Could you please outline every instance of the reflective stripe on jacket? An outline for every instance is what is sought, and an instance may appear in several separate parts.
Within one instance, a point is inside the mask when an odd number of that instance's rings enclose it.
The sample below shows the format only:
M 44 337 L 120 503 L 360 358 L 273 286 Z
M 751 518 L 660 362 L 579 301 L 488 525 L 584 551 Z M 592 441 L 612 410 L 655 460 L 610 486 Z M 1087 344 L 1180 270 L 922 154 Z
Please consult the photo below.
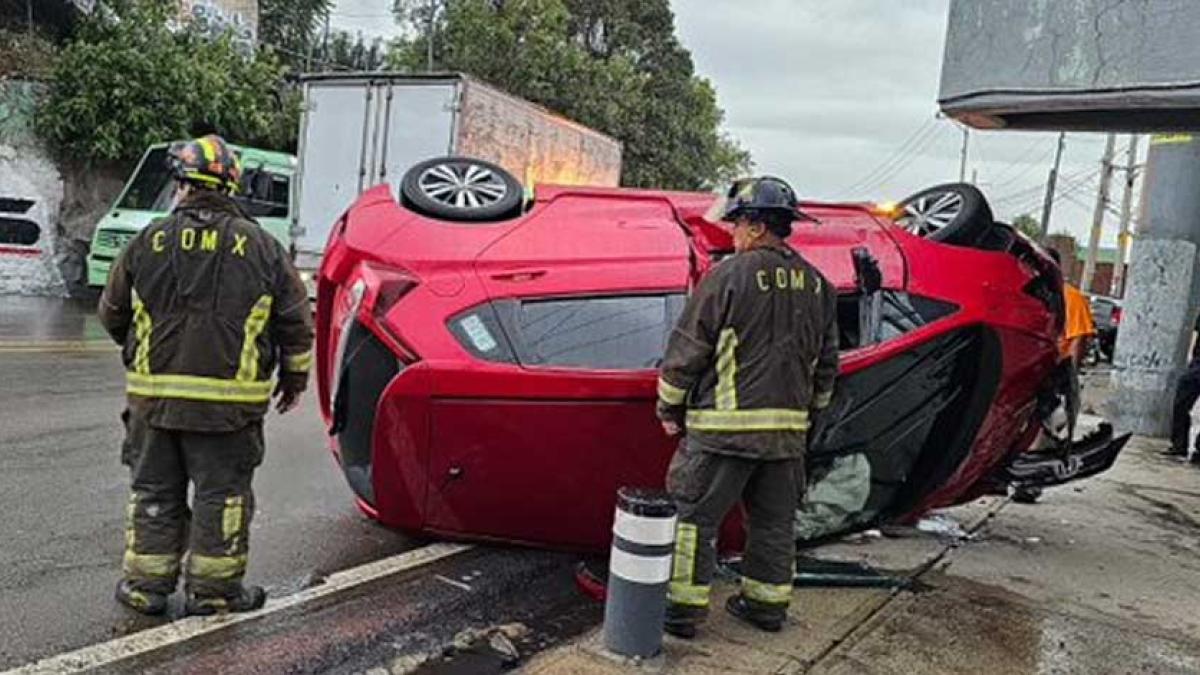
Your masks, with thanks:
M 717 266 L 694 290 L 669 340 L 658 383 L 659 417 L 685 424 L 690 446 L 716 453 L 767 459 L 793 458 L 803 455 L 810 410 L 826 407 L 830 401 L 838 366 L 836 308 L 836 293 L 823 276 L 790 247 L 756 249 L 736 255 Z
M 305 288 L 282 245 L 241 211 L 232 198 L 210 191 L 193 192 L 170 216 L 150 224 L 130 242 L 113 267 L 99 307 L 101 322 L 123 348 L 130 407 L 148 416 L 151 426 L 192 431 L 234 431 L 264 416 L 273 388 L 272 376 L 278 368 L 281 377 L 305 378 L 312 361 L 312 319 Z

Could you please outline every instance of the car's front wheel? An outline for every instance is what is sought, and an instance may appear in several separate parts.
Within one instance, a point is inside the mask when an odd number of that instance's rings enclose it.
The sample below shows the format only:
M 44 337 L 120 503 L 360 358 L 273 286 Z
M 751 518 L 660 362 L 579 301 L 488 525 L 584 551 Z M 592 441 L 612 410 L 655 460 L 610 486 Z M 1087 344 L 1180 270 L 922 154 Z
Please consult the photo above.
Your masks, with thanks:
M 422 214 L 444 220 L 475 222 L 503 220 L 519 214 L 523 203 L 523 190 L 521 184 L 507 171 L 495 164 L 474 158 L 450 157 L 426 160 L 410 168 L 402 178 L 400 187 L 403 201 L 406 206 Z
M 912 234 L 945 243 L 966 246 L 976 246 L 993 226 L 993 215 L 982 193 L 975 186 L 965 183 L 949 183 L 932 187 L 910 196 L 901 202 L 895 222 Z

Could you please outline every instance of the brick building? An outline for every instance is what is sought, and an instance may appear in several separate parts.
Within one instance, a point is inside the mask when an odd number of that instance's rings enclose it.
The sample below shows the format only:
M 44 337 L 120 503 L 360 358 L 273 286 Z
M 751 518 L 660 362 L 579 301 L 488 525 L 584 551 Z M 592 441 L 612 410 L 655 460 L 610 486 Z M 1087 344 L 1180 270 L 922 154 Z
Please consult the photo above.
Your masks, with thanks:
M 1123 296 L 1123 289 L 1118 289 L 1116 293 L 1112 292 L 1111 286 L 1118 257 L 1118 250 L 1114 247 L 1101 247 L 1097 252 L 1095 270 L 1090 288 L 1082 288 L 1080 284 L 1086 262 L 1086 247 L 1079 247 L 1074 238 L 1066 235 L 1052 235 L 1047 238 L 1047 245 L 1060 253 L 1064 262 L 1064 275 L 1069 282 L 1087 292 L 1103 295 Z

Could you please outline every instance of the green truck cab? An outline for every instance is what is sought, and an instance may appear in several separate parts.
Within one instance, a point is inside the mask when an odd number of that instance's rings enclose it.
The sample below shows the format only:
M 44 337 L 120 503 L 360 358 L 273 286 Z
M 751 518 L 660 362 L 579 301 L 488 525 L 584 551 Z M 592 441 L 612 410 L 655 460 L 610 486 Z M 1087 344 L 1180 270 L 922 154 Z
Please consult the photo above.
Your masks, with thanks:
M 99 222 L 94 233 L 87 266 L 89 286 L 104 286 L 112 264 L 123 248 L 136 234 L 153 220 L 168 215 L 173 198 L 174 184 L 167 162 L 168 142 L 151 146 L 145 153 L 114 206 Z M 242 189 L 235 198 L 250 215 L 290 251 L 292 247 L 291 227 L 291 185 L 296 163 L 295 157 L 288 154 L 232 145 L 230 146 L 240 157 L 243 168 Z

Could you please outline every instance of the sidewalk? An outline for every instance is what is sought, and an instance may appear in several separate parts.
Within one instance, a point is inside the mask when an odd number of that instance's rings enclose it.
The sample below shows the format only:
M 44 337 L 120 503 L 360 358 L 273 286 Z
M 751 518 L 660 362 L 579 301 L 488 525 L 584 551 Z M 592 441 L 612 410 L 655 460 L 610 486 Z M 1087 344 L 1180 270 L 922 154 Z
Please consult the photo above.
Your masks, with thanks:
M 1200 470 L 1156 456 L 1163 443 L 1135 438 L 1115 468 L 1098 478 L 1048 491 L 1037 505 L 1022 505 L 991 498 L 946 511 L 975 536 L 965 541 L 941 540 L 917 531 L 904 538 L 873 538 L 823 547 L 812 553 L 822 559 L 863 560 L 881 569 L 902 570 L 916 580 L 915 591 L 894 592 L 870 589 L 797 589 L 789 623 L 781 634 L 760 633 L 735 622 L 720 608 L 733 587 L 725 583 L 714 588 L 713 613 L 695 641 L 666 640 L 664 657 L 637 667 L 612 661 L 601 653 L 599 631 L 534 659 L 521 672 L 539 675 L 646 672 L 702 674 L 709 673 L 1020 673 L 1117 672 L 1200 673 L 1200 488 Z

